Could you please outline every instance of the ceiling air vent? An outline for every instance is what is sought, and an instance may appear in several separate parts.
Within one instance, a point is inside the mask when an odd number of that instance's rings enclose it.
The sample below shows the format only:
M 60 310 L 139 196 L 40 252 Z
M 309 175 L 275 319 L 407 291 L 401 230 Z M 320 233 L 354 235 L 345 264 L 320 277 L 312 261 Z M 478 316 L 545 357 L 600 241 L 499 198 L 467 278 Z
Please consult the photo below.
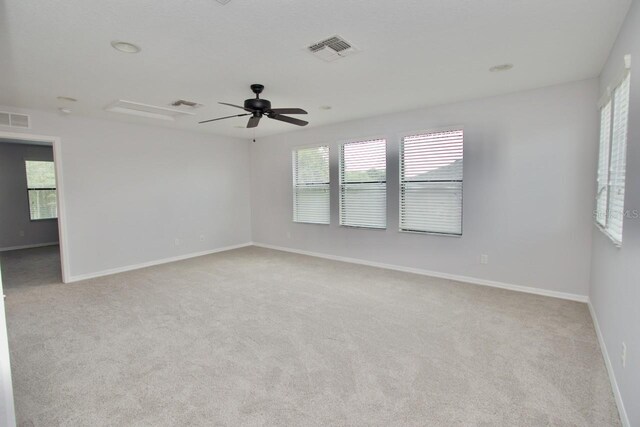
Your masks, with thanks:
M 327 39 L 311 45 L 308 48 L 309 52 L 321 59 L 330 62 L 357 52 L 357 49 L 350 43 L 345 40 L 341 37 L 336 35 Z
M 132 115 L 161 120 L 175 121 L 177 117 L 195 115 L 195 113 L 176 109 L 158 106 L 123 100 L 118 100 L 104 109 L 107 111 Z
M 15 113 L 5 112 L 0 112 L 0 125 L 5 126 L 19 128 L 30 128 L 30 118 L 28 115 Z
M 194 109 L 202 107 L 202 104 L 197 103 L 197 102 L 180 99 L 171 103 L 171 106 L 178 107 L 185 107 L 189 109 Z

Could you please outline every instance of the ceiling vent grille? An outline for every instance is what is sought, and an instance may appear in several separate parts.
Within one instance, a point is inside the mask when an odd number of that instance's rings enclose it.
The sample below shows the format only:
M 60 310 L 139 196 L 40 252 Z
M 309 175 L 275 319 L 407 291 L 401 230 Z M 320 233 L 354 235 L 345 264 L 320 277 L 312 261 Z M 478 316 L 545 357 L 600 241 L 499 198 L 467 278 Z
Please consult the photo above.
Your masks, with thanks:
M 341 37 L 337 35 L 308 46 L 308 51 L 315 56 L 325 61 L 330 62 L 334 61 L 352 54 L 358 51 L 353 45 Z
M 202 107 L 202 104 L 197 103 L 197 102 L 180 99 L 171 103 L 171 106 L 181 108 L 179 107 L 184 107 L 190 109 L 194 109 Z
M 158 106 L 123 100 L 118 100 L 104 109 L 107 111 L 132 115 L 161 120 L 175 121 L 177 117 L 195 115 L 195 113 L 176 109 Z
M 17 128 L 30 128 L 30 116 L 23 114 L 14 113 L 6 112 L 0 112 L 0 126 L 5 126 Z

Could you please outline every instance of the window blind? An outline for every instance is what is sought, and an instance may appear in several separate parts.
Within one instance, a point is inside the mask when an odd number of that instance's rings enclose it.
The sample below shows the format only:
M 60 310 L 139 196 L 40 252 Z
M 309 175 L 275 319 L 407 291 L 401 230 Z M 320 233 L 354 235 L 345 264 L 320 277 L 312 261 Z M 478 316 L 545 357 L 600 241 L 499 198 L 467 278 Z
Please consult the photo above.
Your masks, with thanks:
M 622 238 L 624 211 L 626 160 L 627 142 L 628 115 L 630 80 L 629 73 L 620 85 L 615 89 L 613 97 L 613 112 L 611 136 L 611 147 L 609 177 L 609 200 L 607 212 L 607 220 L 606 229 L 614 241 L 618 243 L 622 243 Z
M 462 196 L 463 174 L 463 130 L 453 130 L 408 136 L 402 139 L 400 151 L 401 193 L 400 198 L 400 230 L 405 231 L 427 232 L 456 235 L 462 235 Z
M 329 148 L 325 146 L 302 148 L 294 150 L 292 154 L 293 166 L 293 222 L 324 224 L 330 224 L 330 190 L 329 167 Z
M 51 161 L 34 161 L 26 160 L 25 163 L 30 214 L 30 220 L 50 219 L 57 218 L 57 200 L 55 174 L 54 163 Z
M 340 159 L 340 224 L 346 226 L 386 229 L 386 139 L 370 140 L 346 143 L 341 146 Z
M 607 220 L 608 187 L 609 183 L 609 160 L 611 136 L 611 100 L 601 110 L 600 138 L 599 147 L 599 156 L 597 176 L 596 222 L 605 228 Z

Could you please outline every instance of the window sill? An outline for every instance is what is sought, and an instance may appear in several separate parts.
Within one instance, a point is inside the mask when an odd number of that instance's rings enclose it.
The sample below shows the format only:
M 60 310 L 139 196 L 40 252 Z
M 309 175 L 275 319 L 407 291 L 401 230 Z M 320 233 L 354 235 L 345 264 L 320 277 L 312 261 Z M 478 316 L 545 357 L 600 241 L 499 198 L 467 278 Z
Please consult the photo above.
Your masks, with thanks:
M 595 224 L 598 229 L 611 241 L 616 248 L 620 249 L 622 246 L 622 242 L 617 240 L 613 237 L 610 234 L 607 230 L 598 223 L 596 222 Z
M 399 229 L 400 234 L 401 233 L 413 234 L 424 235 L 430 235 L 439 236 L 450 237 L 461 238 L 463 234 L 441 233 L 437 232 L 417 231 Z
M 330 223 L 329 223 L 309 222 L 292 220 L 293 223 L 298 224 L 319 225 L 322 226 L 330 225 Z
M 362 226 L 343 224 L 338 224 L 342 227 L 353 229 L 373 230 L 376 231 L 386 231 L 388 227 L 378 227 Z
M 50 218 L 34 219 L 30 219 L 31 222 L 35 222 L 52 221 L 58 221 L 58 218 L 56 217 L 54 218 Z

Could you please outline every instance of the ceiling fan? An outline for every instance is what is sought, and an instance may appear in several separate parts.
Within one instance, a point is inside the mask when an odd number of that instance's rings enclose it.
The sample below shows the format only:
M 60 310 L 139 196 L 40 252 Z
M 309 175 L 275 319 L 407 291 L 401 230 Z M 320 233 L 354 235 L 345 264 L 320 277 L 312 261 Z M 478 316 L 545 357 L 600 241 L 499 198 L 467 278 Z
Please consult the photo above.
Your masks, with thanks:
M 264 90 L 264 86 L 260 84 L 251 84 L 251 89 L 257 97 L 245 100 L 243 106 L 220 102 L 220 104 L 242 109 L 248 112 L 247 113 L 217 118 L 199 122 L 200 124 L 220 120 L 236 117 L 248 116 L 252 116 L 247 123 L 247 128 L 254 128 L 259 125 L 260 119 L 264 116 L 276 120 L 300 126 L 306 126 L 309 122 L 284 115 L 285 114 L 308 114 L 305 110 L 298 108 L 284 108 L 272 109 L 270 101 L 259 97 L 260 93 Z

